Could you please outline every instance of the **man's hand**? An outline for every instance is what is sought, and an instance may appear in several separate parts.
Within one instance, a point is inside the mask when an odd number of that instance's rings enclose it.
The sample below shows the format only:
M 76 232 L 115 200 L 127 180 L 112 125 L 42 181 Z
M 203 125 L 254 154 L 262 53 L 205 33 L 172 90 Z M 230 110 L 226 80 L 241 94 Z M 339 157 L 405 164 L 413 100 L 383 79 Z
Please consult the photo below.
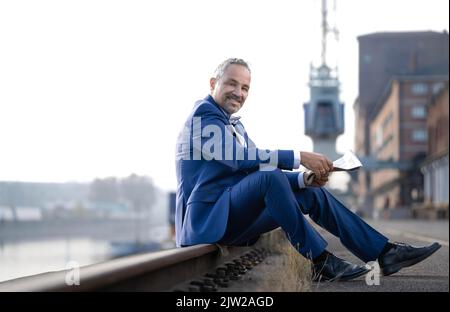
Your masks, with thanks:
M 321 178 L 318 178 L 315 176 L 311 185 L 311 186 L 316 187 L 321 187 L 325 186 L 325 185 L 328 181 L 328 172 L 325 176 L 324 174 Z
M 318 153 L 306 152 L 302 151 L 300 154 L 301 160 L 301 164 L 308 169 L 314 172 L 315 176 L 315 182 L 319 183 L 324 176 L 326 179 L 325 184 L 328 179 L 328 175 L 333 169 L 333 165 L 331 161 L 327 157 L 323 155 Z
M 303 174 L 303 177 L 305 186 L 320 187 L 324 186 L 328 181 L 328 178 L 329 174 L 327 173 L 320 178 L 317 178 L 313 172 L 309 170 Z

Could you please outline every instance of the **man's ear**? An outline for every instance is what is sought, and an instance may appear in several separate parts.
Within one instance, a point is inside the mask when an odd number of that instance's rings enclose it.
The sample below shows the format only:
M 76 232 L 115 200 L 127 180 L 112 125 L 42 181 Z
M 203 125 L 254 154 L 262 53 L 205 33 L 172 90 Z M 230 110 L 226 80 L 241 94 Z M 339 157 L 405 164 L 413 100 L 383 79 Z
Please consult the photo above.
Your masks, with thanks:
M 216 78 L 210 78 L 210 88 L 211 92 L 214 90 L 216 82 Z

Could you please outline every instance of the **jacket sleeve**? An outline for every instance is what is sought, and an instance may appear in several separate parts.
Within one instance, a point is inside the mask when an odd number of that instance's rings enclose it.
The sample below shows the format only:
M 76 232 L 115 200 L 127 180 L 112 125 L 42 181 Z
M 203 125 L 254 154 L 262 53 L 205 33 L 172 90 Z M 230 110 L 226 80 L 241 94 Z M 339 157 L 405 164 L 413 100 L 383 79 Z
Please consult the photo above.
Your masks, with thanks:
M 295 172 L 289 171 L 283 171 L 283 172 L 287 177 L 290 184 L 291 188 L 293 191 L 297 191 L 306 187 L 306 186 L 303 179 L 304 172 L 296 171 Z
M 243 146 L 238 142 L 233 134 L 233 128 L 221 113 L 215 109 L 207 107 L 210 105 L 201 105 L 193 116 L 191 127 L 193 160 L 216 160 L 236 170 L 250 170 L 259 168 L 265 170 L 270 170 L 276 168 L 292 170 L 294 162 L 294 152 L 291 150 L 271 150 L 258 148 L 252 144 L 247 147 Z

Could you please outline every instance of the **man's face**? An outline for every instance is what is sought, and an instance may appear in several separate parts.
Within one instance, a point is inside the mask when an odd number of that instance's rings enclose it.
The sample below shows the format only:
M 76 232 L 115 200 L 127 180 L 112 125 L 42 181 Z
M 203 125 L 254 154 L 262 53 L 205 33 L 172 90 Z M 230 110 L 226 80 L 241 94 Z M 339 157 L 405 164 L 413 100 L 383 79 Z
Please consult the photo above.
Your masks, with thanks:
M 230 114 L 233 114 L 240 110 L 246 100 L 250 86 L 251 75 L 248 69 L 244 66 L 236 64 L 233 64 L 228 66 L 223 75 L 219 80 L 211 78 L 210 82 L 211 90 L 211 94 L 215 101 L 226 111 Z

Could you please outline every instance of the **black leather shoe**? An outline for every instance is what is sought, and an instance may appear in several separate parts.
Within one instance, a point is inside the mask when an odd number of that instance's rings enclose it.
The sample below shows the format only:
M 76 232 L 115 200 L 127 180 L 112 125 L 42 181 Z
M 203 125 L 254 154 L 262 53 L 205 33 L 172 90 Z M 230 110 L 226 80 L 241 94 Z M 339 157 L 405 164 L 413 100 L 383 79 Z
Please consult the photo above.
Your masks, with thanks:
M 436 242 L 431 245 L 424 247 L 415 247 L 402 243 L 394 243 L 392 248 L 388 252 L 383 255 L 379 257 L 378 262 L 384 276 L 390 275 L 395 273 L 399 271 L 400 269 L 414 265 L 430 256 L 442 246 Z
M 363 266 L 356 265 L 344 260 L 337 257 L 332 254 L 329 254 L 326 259 L 322 262 L 313 265 L 313 281 L 317 282 L 322 281 L 347 281 L 358 277 L 365 274 L 370 270 Z

